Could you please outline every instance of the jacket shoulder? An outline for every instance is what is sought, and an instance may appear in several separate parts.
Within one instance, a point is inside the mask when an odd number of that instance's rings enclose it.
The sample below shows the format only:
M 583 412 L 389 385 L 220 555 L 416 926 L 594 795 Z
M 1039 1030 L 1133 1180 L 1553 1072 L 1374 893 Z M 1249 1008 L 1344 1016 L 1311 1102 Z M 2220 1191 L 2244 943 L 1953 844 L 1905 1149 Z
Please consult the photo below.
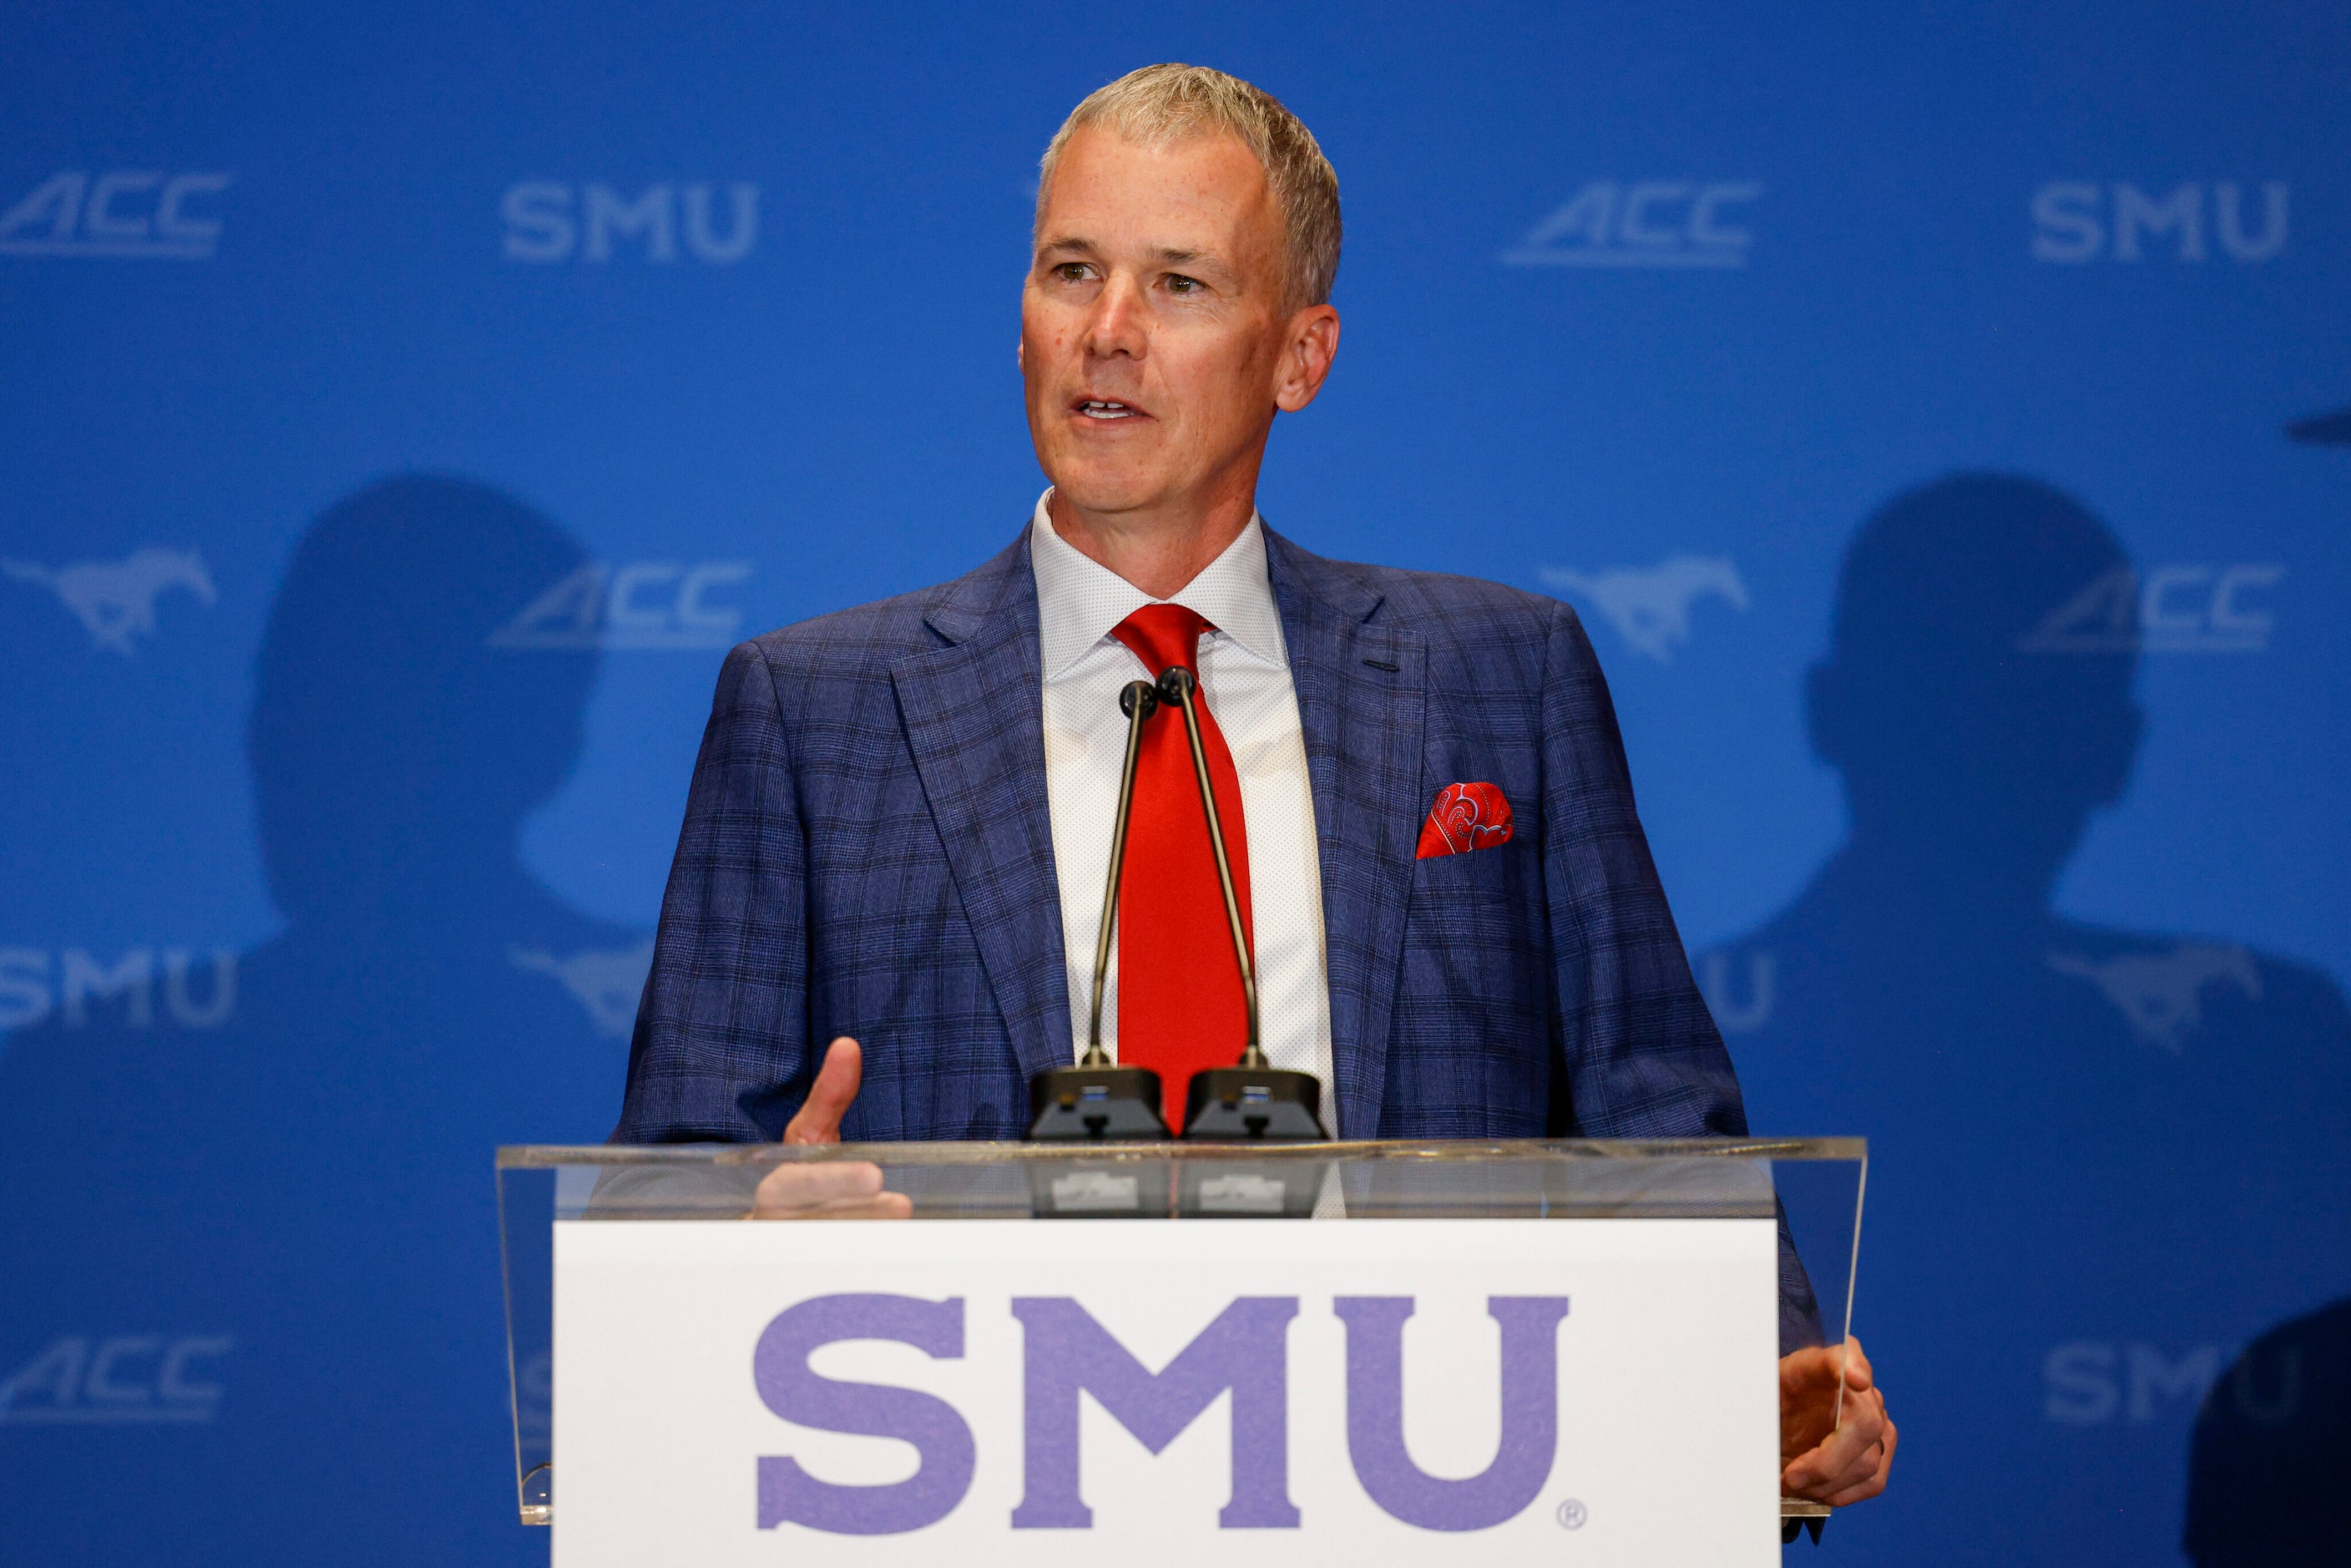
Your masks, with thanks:
M 939 640 L 927 624 L 927 617 L 946 602 L 948 585 L 939 585 L 822 614 L 768 632 L 747 643 L 772 668 L 808 671 L 852 668 L 877 660 L 885 664 L 905 653 L 938 646 Z
M 1397 623 L 1426 631 L 1460 624 L 1513 630 L 1531 637 L 1544 637 L 1563 618 L 1573 619 L 1573 610 L 1556 599 L 1489 580 L 1463 575 L 1391 569 L 1362 568 L 1372 574 L 1386 599 L 1384 613 L 1394 616 Z
M 943 622 L 960 626 L 999 607 L 1028 570 L 1026 528 L 1012 544 L 974 570 L 950 581 L 820 615 L 769 632 L 742 645 L 737 652 L 752 651 L 778 677 L 842 676 L 878 674 L 906 654 L 934 650 L 951 641 L 935 629 Z
M 1290 570 L 1328 599 L 1377 601 L 1376 620 L 1388 625 L 1413 630 L 1439 643 L 1452 633 L 1480 641 L 1497 634 L 1542 640 L 1563 622 L 1574 623 L 1574 611 L 1554 598 L 1475 577 L 1333 559 L 1316 556 L 1284 539 Z

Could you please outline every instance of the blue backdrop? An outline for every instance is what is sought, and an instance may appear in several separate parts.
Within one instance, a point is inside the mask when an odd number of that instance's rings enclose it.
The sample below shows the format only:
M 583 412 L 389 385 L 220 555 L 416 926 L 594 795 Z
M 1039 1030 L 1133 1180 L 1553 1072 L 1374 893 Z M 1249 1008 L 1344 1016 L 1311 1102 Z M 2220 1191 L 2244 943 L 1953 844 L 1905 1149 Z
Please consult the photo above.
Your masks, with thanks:
M 1344 350 L 1322 400 L 1277 430 L 1261 505 L 1310 549 L 1552 591 L 1583 611 L 1612 678 L 1657 858 L 1762 1131 L 1867 1134 L 1876 1151 L 1856 1315 L 1904 1433 L 1894 1488 L 1819 1550 L 1882 1563 L 2177 1561 L 2196 1421 L 2200 1561 L 2234 1560 L 2295 1463 L 2341 1459 L 2346 1314 L 2294 1322 L 2351 1290 L 2351 150 L 2339 6 L 2144 5 L 996 7 L 30 5 L 0 10 L 0 1555 L 28 1563 L 508 1563 L 546 1551 L 512 1520 L 488 1154 L 496 1142 L 600 1140 L 616 1114 L 628 1027 L 712 676 L 739 637 L 964 571 L 1015 533 L 1038 493 L 1012 357 L 1037 153 L 1081 94 L 1141 62 L 1209 62 L 1267 86 L 1318 132 L 1345 192 Z

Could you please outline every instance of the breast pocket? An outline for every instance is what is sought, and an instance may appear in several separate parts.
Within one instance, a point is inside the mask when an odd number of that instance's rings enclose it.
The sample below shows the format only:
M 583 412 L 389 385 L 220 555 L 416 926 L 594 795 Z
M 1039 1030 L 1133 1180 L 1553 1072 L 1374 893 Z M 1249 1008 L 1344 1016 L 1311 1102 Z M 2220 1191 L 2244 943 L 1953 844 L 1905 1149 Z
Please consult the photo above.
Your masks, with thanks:
M 1447 1041 L 1479 1060 L 1539 1055 L 1544 1045 L 1549 988 L 1538 862 L 1526 844 L 1515 841 L 1498 847 L 1416 860 L 1407 913 L 1397 1019 L 1402 1038 L 1429 1043 Z
M 1417 937 L 1446 934 L 1489 941 L 1510 935 L 1532 907 L 1532 859 L 1522 842 L 1514 841 L 1489 848 L 1416 859 L 1408 921 Z

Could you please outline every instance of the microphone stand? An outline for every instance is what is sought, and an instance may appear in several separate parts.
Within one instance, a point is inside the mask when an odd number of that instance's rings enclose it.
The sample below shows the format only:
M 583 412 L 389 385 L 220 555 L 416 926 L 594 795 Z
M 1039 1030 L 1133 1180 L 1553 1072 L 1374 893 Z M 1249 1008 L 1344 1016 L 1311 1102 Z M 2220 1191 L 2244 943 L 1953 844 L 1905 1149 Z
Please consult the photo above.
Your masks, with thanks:
M 1130 682 L 1121 692 L 1120 706 L 1129 724 L 1092 980 L 1088 1048 L 1075 1067 L 1049 1070 L 1029 1080 L 1031 1123 L 1028 1136 L 1030 1141 L 1165 1141 L 1170 1135 L 1160 1112 L 1163 1092 L 1160 1075 L 1149 1069 L 1114 1064 L 1100 1043 L 1103 995 L 1114 935 L 1123 863 L 1144 727 L 1160 706 L 1158 691 L 1150 682 Z
M 1260 1047 L 1258 992 L 1254 967 L 1238 900 L 1195 702 L 1197 680 L 1193 670 L 1176 664 L 1165 671 L 1159 681 L 1159 700 L 1181 708 L 1242 985 L 1246 1019 L 1245 1048 L 1238 1066 L 1206 1070 L 1193 1074 L 1187 1096 L 1183 1138 L 1186 1142 L 1318 1142 L 1330 1138 L 1319 1116 L 1320 1084 L 1311 1073 L 1271 1068 Z

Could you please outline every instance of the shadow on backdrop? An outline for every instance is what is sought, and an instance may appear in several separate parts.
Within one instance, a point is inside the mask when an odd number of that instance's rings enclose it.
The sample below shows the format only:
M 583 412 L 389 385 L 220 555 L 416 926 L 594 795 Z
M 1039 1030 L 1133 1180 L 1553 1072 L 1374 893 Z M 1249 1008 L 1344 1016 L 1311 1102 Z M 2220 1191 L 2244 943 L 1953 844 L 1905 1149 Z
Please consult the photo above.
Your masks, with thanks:
M 1773 1131 L 1866 1134 L 1873 1151 L 1854 1324 L 1878 1365 L 1904 1444 L 1886 1498 L 1838 1521 L 1848 1549 L 1884 1563 L 2063 1563 L 2178 1561 L 2184 1448 L 2199 1399 L 2236 1346 L 2263 1325 L 2341 1293 L 2351 1272 L 2351 1018 L 2325 977 L 2215 936 L 2141 933 L 2083 925 L 2052 911 L 2053 890 L 2094 816 L 2126 794 L 2145 722 L 2131 692 L 2139 651 L 2137 575 L 2108 529 L 2067 495 L 2029 478 L 1970 473 L 1896 496 L 1860 529 L 1842 566 L 1831 651 L 1811 673 L 1807 693 L 1813 744 L 1845 785 L 1849 835 L 1796 900 L 1761 931 L 1699 957 L 1698 972 L 1737 1060 L 1753 1124 Z
M 2290 439 L 2309 444 L 2351 446 L 2351 406 L 2295 422 L 2287 427 L 2286 434 Z
M 584 559 L 563 532 L 514 499 L 470 482 L 406 476 L 374 485 L 329 509 L 299 542 L 258 656 L 249 739 L 262 850 L 286 931 L 254 953 L 192 962 L 174 956 L 77 990 L 68 973 L 55 1019 L 11 1037 L 0 1055 L 0 1169 L 11 1273 L 0 1367 L 14 1374 L 0 1417 L 0 1511 L 12 1559 L 46 1563 L 507 1563 L 545 1559 L 545 1535 L 515 1523 L 491 1154 L 500 1142 L 599 1140 L 608 1126 L 647 954 L 643 935 L 593 923 L 553 899 L 517 862 L 523 820 L 559 789 L 574 762 L 598 659 L 593 646 L 500 648 L 495 633 Z
M 2351 1299 L 2346 1299 L 2260 1335 L 2210 1390 L 2195 1426 L 2190 1452 L 2185 1535 L 2188 1556 L 2199 1568 L 2263 1568 L 2344 1562 L 2351 1553 L 2351 1533 L 2346 1533 L 2344 1500 L 2351 1494 Z
M 2274 1327 L 2255 1340 L 2208 1392 L 2191 1437 L 2184 1535 L 2188 1557 L 2200 1568 L 2268 1568 L 2274 1564 L 2340 1562 L 2351 1557 L 2351 1528 L 2346 1528 L 2342 1499 L 2351 1495 L 2351 1297 Z M 2351 446 L 2351 407 L 2294 422 L 2285 429 L 2289 439 L 2312 445 Z

